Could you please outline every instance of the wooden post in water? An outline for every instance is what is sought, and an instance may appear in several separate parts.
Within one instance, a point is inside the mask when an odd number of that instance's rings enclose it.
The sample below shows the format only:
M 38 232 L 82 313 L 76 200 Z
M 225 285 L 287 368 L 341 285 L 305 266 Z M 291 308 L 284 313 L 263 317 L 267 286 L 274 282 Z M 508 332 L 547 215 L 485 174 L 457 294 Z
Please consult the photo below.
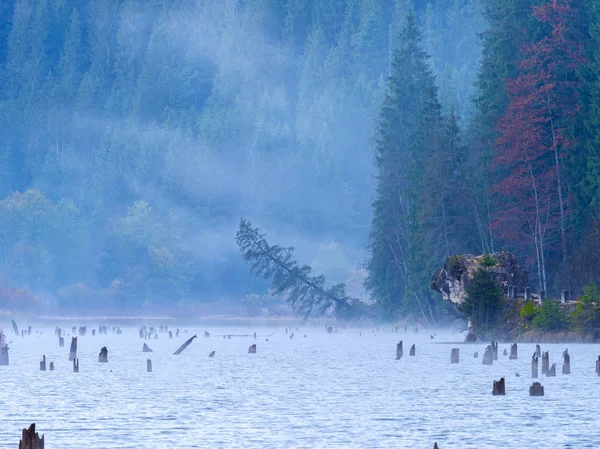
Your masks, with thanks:
M 570 356 L 567 348 L 563 353 L 563 359 L 562 374 L 570 374 Z
M 542 357 L 541 356 L 541 349 L 539 344 L 536 344 L 536 353 L 538 358 Z
M 13 329 L 13 330 L 18 338 L 19 334 L 20 335 L 16 322 L 13 320 L 11 320 L 12 325 Z
M 22 437 L 19 443 L 19 449 L 44 449 L 44 445 L 45 443 L 44 439 L 44 435 L 40 438 L 38 433 L 35 430 L 35 423 L 32 423 L 28 429 L 23 429 L 22 433 Z
M 494 396 L 499 395 L 505 395 L 505 378 L 503 377 L 498 381 L 493 381 L 493 391 L 492 393 Z
M 147 359 L 147 372 L 152 372 L 152 363 L 151 359 Z
M 538 382 L 534 382 L 530 387 L 529 392 L 530 396 L 544 396 L 544 387 Z
M 550 352 L 546 351 L 542 353 L 542 367 L 541 371 L 542 375 L 547 374 L 549 370 L 549 353 Z
M 40 371 L 46 371 L 46 357 L 44 354 L 41 362 L 40 360 Z
M 73 360 L 73 372 L 75 373 L 79 373 L 79 360 L 78 358 Z
M 517 344 L 515 343 L 511 345 L 511 350 L 509 358 L 511 360 L 516 360 L 517 358 Z
M 409 356 L 415 356 L 416 354 L 416 347 L 414 343 L 411 347 L 409 352 Z
M 437 442 L 435 442 L 434 445 L 433 449 L 439 449 L 438 444 L 437 446 Z
M 77 351 L 77 338 L 79 337 L 72 337 L 72 341 L 71 343 L 69 357 L 69 361 L 71 361 L 75 360 Z
M 478 352 L 476 352 L 478 351 L 474 352 L 474 358 L 478 358 Z
M 597 376 L 600 376 L 600 356 L 598 356 L 598 358 L 596 362 L 596 372 Z
M 210 352 L 209 356 L 210 358 L 214 357 L 215 353 L 215 352 L 214 350 Z
M 252 354 L 256 354 L 257 348 L 256 344 L 254 344 L 250 346 L 248 350 L 248 353 Z
M 508 354 L 507 350 L 505 349 L 504 348 L 503 355 L 503 356 L 507 356 Z
M 149 348 L 149 347 L 145 342 L 143 345 L 143 352 L 147 353 L 148 352 L 153 352 L 153 350 Z
M 189 339 L 175 351 L 173 355 L 178 355 L 184 350 L 192 343 L 193 339 L 197 338 L 197 335 L 194 335 Z
M 98 362 L 101 363 L 108 363 L 108 352 L 107 347 L 102 347 L 100 353 L 99 352 Z
M 397 344 L 396 359 L 397 360 L 401 359 L 403 355 L 403 341 L 399 341 Z
M 556 365 L 554 362 L 551 367 L 546 373 L 546 377 L 556 377 Z
M 30 336 L 31 334 L 32 329 L 31 326 L 28 326 L 27 335 Z
M 537 352 L 534 352 L 532 356 L 531 366 L 532 370 L 532 378 L 538 378 L 538 357 Z
M 206 331 L 204 333 L 204 338 L 210 338 L 210 333 Z M 286 335 L 287 333 L 287 327 L 286 329 Z
M 453 348 L 451 351 L 451 363 L 454 364 L 458 364 L 459 362 L 459 348 Z
M 8 347 L 7 345 L 5 336 L 2 330 L 0 328 L 0 366 L 8 366 L 9 364 Z M 599 359 L 600 361 L 600 356 Z
M 496 361 L 498 360 L 498 343 L 493 341 L 491 342 L 491 346 L 493 354 L 493 360 Z
M 60 336 L 62 337 L 59 337 L 59 347 L 64 347 L 64 337 Z
M 49 366 L 49 370 L 52 371 L 54 371 L 54 366 L 53 362 L 50 362 Z
M 167 332 L 169 333 L 169 339 L 172 339 L 173 337 L 172 331 Z
M 493 350 L 491 345 L 488 345 L 485 350 L 485 352 L 482 359 L 482 364 L 487 365 L 493 365 L 494 358 L 493 355 Z

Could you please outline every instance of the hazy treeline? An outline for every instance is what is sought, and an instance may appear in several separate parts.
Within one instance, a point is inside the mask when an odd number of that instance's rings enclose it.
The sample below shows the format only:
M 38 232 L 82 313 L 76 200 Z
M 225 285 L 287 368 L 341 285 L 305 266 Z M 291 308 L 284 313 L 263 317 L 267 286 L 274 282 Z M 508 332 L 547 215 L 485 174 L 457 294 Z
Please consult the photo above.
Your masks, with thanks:
M 305 250 L 303 257 L 338 281 L 363 279 L 359 267 L 366 255 L 375 180 L 374 151 L 375 122 L 392 68 L 392 50 L 399 45 L 397 37 L 409 9 L 415 10 L 446 112 L 453 106 L 466 124 L 475 113 L 471 102 L 479 52 L 477 34 L 485 28 L 479 1 L 409 2 L 405 0 L 177 0 L 96 0 L 92 1 L 4 0 L 0 6 L 0 304 L 26 303 L 37 295 L 57 305 L 136 305 L 242 296 L 252 291 L 265 291 L 265 285 L 252 280 L 235 247 L 234 234 L 240 215 Z

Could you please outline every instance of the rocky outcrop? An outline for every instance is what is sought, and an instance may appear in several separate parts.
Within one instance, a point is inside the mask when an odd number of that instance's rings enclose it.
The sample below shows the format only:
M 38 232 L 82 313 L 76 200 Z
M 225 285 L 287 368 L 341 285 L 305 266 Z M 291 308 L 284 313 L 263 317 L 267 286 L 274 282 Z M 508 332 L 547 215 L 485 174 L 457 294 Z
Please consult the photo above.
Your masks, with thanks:
M 526 271 L 521 268 L 513 254 L 503 251 L 488 255 L 475 256 L 471 255 L 457 255 L 449 257 L 443 267 L 434 274 L 431 281 L 431 288 L 442 293 L 443 299 L 456 304 L 462 303 L 466 296 L 466 287 L 479 267 L 490 273 L 492 277 L 501 287 L 514 286 L 516 291 L 521 292 L 528 286 L 528 276 Z

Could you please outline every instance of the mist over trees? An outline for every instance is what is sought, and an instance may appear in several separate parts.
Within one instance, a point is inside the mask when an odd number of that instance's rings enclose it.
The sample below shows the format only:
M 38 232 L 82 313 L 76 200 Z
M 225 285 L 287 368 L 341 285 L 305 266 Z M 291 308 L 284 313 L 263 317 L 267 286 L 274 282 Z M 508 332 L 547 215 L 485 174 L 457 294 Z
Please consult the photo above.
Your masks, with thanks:
M 444 312 L 439 296 L 429 290 L 429 278 L 450 254 L 511 250 L 528 266 L 537 289 L 552 293 L 567 288 L 576 292 L 598 280 L 600 232 L 598 223 L 599 185 L 600 7 L 594 1 L 550 0 L 264 0 L 94 1 L 6 0 L 0 6 L 0 304 L 40 304 L 51 307 L 135 307 L 220 300 L 242 301 L 250 293 L 267 293 L 268 284 L 253 278 L 237 250 L 234 237 L 240 216 L 245 216 L 280 243 L 295 246 L 300 265 L 308 264 L 334 284 L 346 283 L 353 297 L 363 296 L 362 283 L 386 320 L 403 316 L 429 323 L 439 321 Z

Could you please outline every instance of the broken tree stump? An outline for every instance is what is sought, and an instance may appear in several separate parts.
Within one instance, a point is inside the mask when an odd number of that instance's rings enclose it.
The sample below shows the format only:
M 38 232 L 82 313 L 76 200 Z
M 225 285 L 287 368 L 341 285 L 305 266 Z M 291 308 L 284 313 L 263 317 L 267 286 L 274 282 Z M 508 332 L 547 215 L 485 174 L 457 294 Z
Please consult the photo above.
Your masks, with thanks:
M 50 362 L 49 366 L 49 370 L 52 371 L 54 371 L 54 363 L 52 362 Z
M 541 349 L 539 344 L 536 344 L 536 353 L 538 358 L 542 357 L 541 356 Z
M 59 347 L 64 347 L 64 337 L 60 336 L 62 337 L 59 337 Z
M 215 353 L 215 352 L 214 350 L 210 352 L 209 356 L 210 358 L 214 357 Z
M 409 356 L 415 356 L 416 354 L 416 347 L 414 343 L 411 347 L 409 352 Z
M 210 338 L 210 333 L 206 331 L 204 333 L 204 338 Z M 287 327 L 286 329 L 286 335 L 287 333 Z
M 493 360 L 496 361 L 498 360 L 498 343 L 494 341 L 492 341 L 490 346 L 491 346 L 493 353 Z
M 30 326 L 28 326 L 27 335 L 29 336 L 31 335 L 32 327 Z
M 256 344 L 254 344 L 250 346 L 248 350 L 248 353 L 252 354 L 256 354 L 257 348 Z
M 478 352 L 476 352 L 478 351 L 474 352 L 474 356 L 473 354 L 474 358 L 478 358 Z
M 542 353 L 542 367 L 541 371 L 542 375 L 547 374 L 547 373 L 549 369 L 549 352 L 547 351 Z
M 8 366 L 9 364 L 8 347 L 7 345 L 5 336 L 2 330 L 0 328 L 0 366 Z
M 92 332 L 92 336 L 95 337 L 96 333 L 96 329 L 93 329 Z
M 41 362 L 40 360 L 40 371 L 46 371 L 46 357 L 44 354 Z
M 511 360 L 515 360 L 518 358 L 517 355 L 517 344 L 515 343 L 511 345 L 511 349 L 509 359 Z
M 563 359 L 562 374 L 570 374 L 570 356 L 567 348 L 563 353 Z
M 508 354 L 507 350 L 505 349 L 504 348 L 503 355 L 503 356 L 507 356 Z
M 546 377 L 556 377 L 556 365 L 554 362 L 551 367 L 546 373 Z
M 79 326 L 78 335 L 80 336 L 84 336 L 86 335 L 87 327 L 85 326 L 81 326 L 80 328 Z
M 530 387 L 529 392 L 530 396 L 544 396 L 544 387 L 538 382 L 534 382 Z
M 172 339 L 173 337 L 172 331 L 167 332 L 169 333 L 169 339 Z
M 537 352 L 534 352 L 532 356 L 531 366 L 532 372 L 532 378 L 538 378 L 538 357 Z
M 77 338 L 79 337 L 72 337 L 72 341 L 71 343 L 69 357 L 69 361 L 71 361 L 75 360 L 77 351 Z
M 79 373 L 79 360 L 78 358 L 73 360 L 73 372 L 75 373 Z
M 23 429 L 22 433 L 22 437 L 19 443 L 19 449 L 44 449 L 44 435 L 40 438 L 38 433 L 35 430 L 35 423 L 32 423 L 28 429 Z
M 503 377 L 498 381 L 493 381 L 493 391 L 492 393 L 494 396 L 499 395 L 505 395 L 505 378 Z
M 108 363 L 108 352 L 107 347 L 102 347 L 100 353 L 99 352 L 98 362 L 101 363 Z
M 193 339 L 197 338 L 197 335 L 194 335 L 189 339 L 175 351 L 173 355 L 178 355 L 184 350 L 192 343 Z M 171 331 L 168 332 L 171 333 Z
M 453 348 L 451 351 L 451 362 L 452 364 L 456 364 L 459 363 L 459 348 Z
M 437 446 L 437 442 L 435 442 L 434 445 L 433 449 L 439 449 L 438 444 Z
M 600 376 L 600 356 L 598 356 L 598 358 L 596 362 L 596 372 L 597 376 Z
M 402 358 L 403 354 L 403 341 L 399 341 L 397 344 L 396 356 L 396 360 L 398 360 Z
M 16 322 L 13 320 L 11 320 L 12 326 L 16 336 L 18 337 L 20 335 Z
M 152 363 L 151 359 L 147 359 L 147 372 L 152 372 Z
M 494 358 L 493 357 L 493 350 L 491 345 L 488 345 L 485 350 L 485 352 L 482 359 L 482 364 L 487 365 L 493 365 Z
M 148 352 L 153 352 L 153 350 L 149 348 L 149 347 L 145 342 L 143 345 L 143 352 L 147 353 Z

